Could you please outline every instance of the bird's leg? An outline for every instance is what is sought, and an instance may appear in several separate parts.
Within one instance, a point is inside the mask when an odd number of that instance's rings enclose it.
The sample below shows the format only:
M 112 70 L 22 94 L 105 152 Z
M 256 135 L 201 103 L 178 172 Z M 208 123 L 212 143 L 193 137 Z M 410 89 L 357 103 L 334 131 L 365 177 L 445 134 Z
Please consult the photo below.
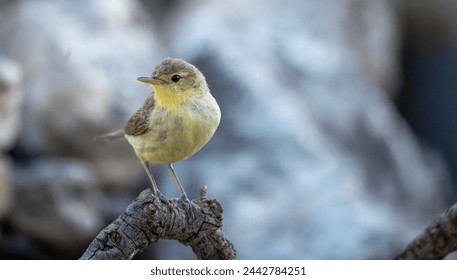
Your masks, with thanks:
M 176 185 L 177 185 L 180 192 L 180 200 L 188 200 L 187 196 L 184 189 L 181 184 L 177 176 L 172 164 L 168 164 L 168 167 L 175 181 Z
M 142 163 L 143 166 L 151 182 L 152 186 L 153 195 L 157 197 L 160 193 L 160 192 L 155 181 L 153 176 L 149 168 L 149 164 L 147 163 Z

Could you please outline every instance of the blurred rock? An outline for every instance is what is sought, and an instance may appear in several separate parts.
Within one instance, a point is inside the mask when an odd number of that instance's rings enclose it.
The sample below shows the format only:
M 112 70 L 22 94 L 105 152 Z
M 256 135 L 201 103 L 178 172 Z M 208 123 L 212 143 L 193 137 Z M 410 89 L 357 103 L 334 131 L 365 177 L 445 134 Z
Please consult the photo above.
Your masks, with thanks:
M 11 181 L 11 164 L 10 159 L 0 155 L 0 220 L 4 218 L 9 212 L 13 203 L 13 187 Z
M 22 111 L 22 93 L 19 88 L 21 80 L 21 72 L 18 64 L 10 59 L 0 56 L 0 132 L 0 151 L 10 149 L 15 141 L 20 128 L 20 123 Z
M 397 66 L 399 26 L 395 11 L 389 1 L 331 1 L 276 1 L 202 1 L 189 3 L 180 9 L 181 13 L 169 19 L 173 39 L 172 46 L 177 55 L 193 62 L 205 73 L 211 89 L 222 108 L 222 123 L 213 140 L 196 156 L 175 166 L 184 184 L 195 190 L 202 184 L 208 184 L 209 196 L 220 199 L 224 208 L 224 231 L 234 244 L 241 259 L 355 259 L 392 258 L 445 207 L 450 184 L 446 168 L 440 158 L 432 151 L 425 150 L 417 141 L 388 98 L 396 89 L 399 70 Z M 159 256 L 166 258 L 183 258 L 178 254 L 169 254 L 164 245 Z M 165 178 L 167 186 L 173 184 L 171 178 Z
M 155 34 L 154 28 L 143 14 L 142 10 L 136 1 L 120 0 L 110 1 L 109 6 L 103 1 L 93 0 L 73 1 L 33 1 L 25 0 L 12 3 L 0 12 L 0 51 L 14 58 L 20 63 L 26 77 L 24 81 L 25 106 L 24 123 L 21 140 L 18 147 L 23 154 L 31 156 L 48 155 L 68 156 L 88 159 L 95 163 L 103 177 L 111 184 L 131 186 L 140 173 L 143 179 L 144 173 L 127 143 L 110 145 L 93 142 L 93 138 L 99 134 L 123 127 L 129 117 L 142 103 L 150 91 L 149 87 L 138 82 L 136 77 L 147 75 L 163 57 L 161 48 Z
M 105 225 L 102 208 L 106 202 L 99 192 L 100 181 L 87 163 L 83 161 L 64 158 L 42 158 L 30 162 L 25 166 L 16 168 L 14 178 L 17 199 L 15 207 L 10 217 L 11 223 L 16 230 L 26 236 L 40 240 L 61 248 L 72 248 L 89 244 L 91 240 Z

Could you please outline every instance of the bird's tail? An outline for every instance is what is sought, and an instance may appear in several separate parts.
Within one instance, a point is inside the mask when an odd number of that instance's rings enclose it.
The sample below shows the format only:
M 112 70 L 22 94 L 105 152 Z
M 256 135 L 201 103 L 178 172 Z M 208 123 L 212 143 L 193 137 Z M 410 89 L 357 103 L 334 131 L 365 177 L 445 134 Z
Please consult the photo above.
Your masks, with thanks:
M 109 142 L 117 140 L 124 138 L 124 129 L 120 129 L 118 130 L 97 136 L 92 140 L 97 141 Z

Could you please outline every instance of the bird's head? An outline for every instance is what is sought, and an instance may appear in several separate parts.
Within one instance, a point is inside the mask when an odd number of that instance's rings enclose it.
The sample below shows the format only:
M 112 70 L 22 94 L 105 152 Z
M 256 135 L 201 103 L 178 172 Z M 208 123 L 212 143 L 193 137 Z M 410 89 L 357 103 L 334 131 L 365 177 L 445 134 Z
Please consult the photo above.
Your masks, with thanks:
M 145 83 L 151 84 L 155 92 L 158 105 L 173 105 L 180 104 L 207 92 L 208 88 L 205 78 L 201 72 L 194 66 L 181 59 L 166 58 L 155 68 L 151 76 L 152 77 L 140 77 L 138 80 Z

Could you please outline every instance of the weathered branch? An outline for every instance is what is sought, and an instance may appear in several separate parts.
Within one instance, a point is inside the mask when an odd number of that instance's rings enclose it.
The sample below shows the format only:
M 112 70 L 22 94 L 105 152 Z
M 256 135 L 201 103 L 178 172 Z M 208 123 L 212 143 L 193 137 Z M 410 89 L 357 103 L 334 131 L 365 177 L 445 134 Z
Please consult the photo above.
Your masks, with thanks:
M 457 204 L 455 204 L 448 209 L 435 221 L 430 225 L 407 246 L 407 248 L 395 259 L 442 259 L 452 252 L 457 251 Z
M 235 259 L 236 253 L 231 242 L 224 237 L 221 230 L 222 224 L 222 209 L 220 203 L 213 199 L 206 199 L 206 187 L 201 187 L 199 201 L 186 201 L 162 197 L 155 197 L 150 189 L 144 190 L 126 209 L 118 218 L 99 233 L 89 246 L 80 259 L 102 259 L 106 260 L 119 259 L 130 259 L 145 248 L 161 239 L 170 239 L 177 240 L 183 244 L 191 247 L 199 259 Z

